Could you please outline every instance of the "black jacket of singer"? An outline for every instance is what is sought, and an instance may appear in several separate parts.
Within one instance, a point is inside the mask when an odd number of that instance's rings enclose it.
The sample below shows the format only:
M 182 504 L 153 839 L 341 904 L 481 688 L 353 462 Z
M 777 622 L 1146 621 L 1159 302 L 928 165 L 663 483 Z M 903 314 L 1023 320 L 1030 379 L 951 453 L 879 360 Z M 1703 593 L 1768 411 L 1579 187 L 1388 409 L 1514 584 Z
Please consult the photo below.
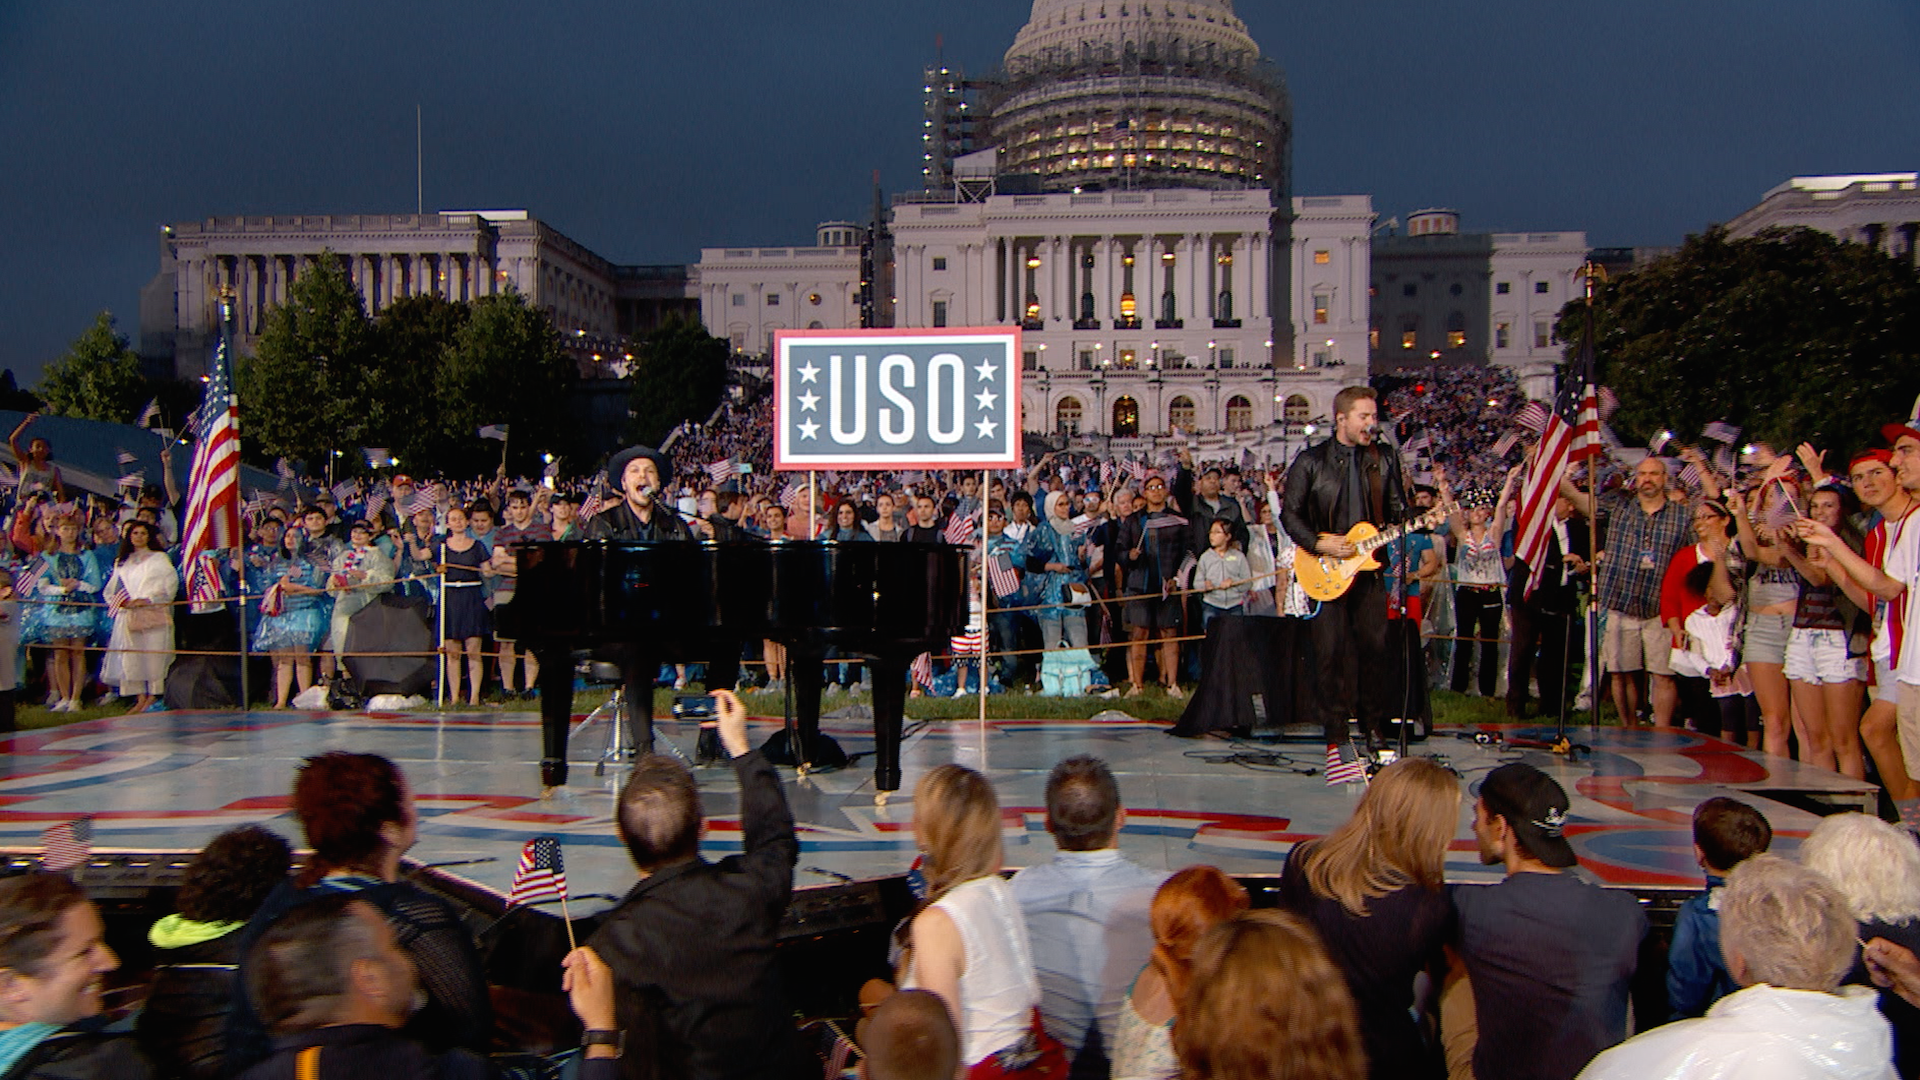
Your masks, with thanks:
M 1320 533 L 1344 534 L 1360 521 L 1371 521 L 1364 479 L 1378 473 L 1382 479 L 1383 520 L 1371 522 L 1382 530 L 1408 518 L 1408 501 L 1397 451 L 1378 442 L 1366 447 L 1347 446 L 1331 438 L 1299 452 L 1285 476 L 1282 524 L 1289 536 L 1306 551 L 1314 552 Z

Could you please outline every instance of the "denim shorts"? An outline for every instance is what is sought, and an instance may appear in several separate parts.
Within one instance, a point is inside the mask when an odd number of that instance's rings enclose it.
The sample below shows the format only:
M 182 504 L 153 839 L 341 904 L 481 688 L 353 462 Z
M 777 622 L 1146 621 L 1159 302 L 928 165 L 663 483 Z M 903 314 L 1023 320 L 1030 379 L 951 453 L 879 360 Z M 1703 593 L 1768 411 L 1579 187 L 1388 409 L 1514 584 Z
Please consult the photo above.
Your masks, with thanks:
M 1792 616 L 1788 614 L 1749 614 L 1746 619 L 1741 656 L 1745 662 L 1784 665 L 1791 628 Z

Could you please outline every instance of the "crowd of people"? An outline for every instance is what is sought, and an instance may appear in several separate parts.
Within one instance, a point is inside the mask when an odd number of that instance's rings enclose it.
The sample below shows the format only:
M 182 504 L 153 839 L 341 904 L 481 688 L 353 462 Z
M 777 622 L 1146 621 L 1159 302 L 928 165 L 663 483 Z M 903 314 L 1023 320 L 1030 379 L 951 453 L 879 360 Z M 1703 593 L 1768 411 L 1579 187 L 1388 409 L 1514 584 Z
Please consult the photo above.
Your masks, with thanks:
M 1155 1080 L 1497 1078 L 1914 1077 L 1920 1057 L 1920 847 L 1903 829 L 1857 812 L 1826 817 L 1790 861 L 1768 852 L 1772 832 L 1753 806 L 1719 797 L 1695 808 L 1693 839 L 1707 891 L 1681 911 L 1667 963 L 1668 1010 L 1634 1015 L 1628 1001 L 1649 923 L 1634 897 L 1584 878 L 1564 832 L 1569 798 L 1553 778 L 1521 761 L 1499 765 L 1465 794 L 1460 777 L 1426 757 L 1382 768 L 1343 825 L 1289 853 L 1271 908 L 1253 910 L 1245 887 L 1210 865 L 1153 871 L 1121 852 L 1126 806 L 1111 769 L 1083 754 L 1056 763 L 1045 784 L 1045 826 L 1057 849 L 1051 858 L 1003 877 L 1002 806 L 988 778 L 957 763 L 934 766 L 914 786 L 915 905 L 892 934 L 887 977 L 865 986 L 850 1048 L 866 1080 L 1087 1076 Z M 97 909 L 65 875 L 37 871 L 0 880 L 0 1075 L 13 1078 L 543 1077 L 577 1056 L 581 1077 L 781 1078 L 840 1075 L 801 1039 L 775 952 L 800 847 L 775 768 L 750 743 L 741 699 L 721 690 L 714 728 L 739 782 L 743 851 L 714 862 L 701 857 L 702 795 L 685 763 L 653 754 L 638 760 L 621 791 L 611 826 L 638 879 L 557 972 L 582 1033 L 579 1048 L 543 1058 L 502 1043 L 528 1019 L 497 1012 L 469 923 L 401 871 L 421 819 L 402 770 L 379 756 L 332 750 L 300 765 L 289 801 L 312 855 L 296 869 L 286 840 L 255 825 L 221 834 L 189 866 L 174 912 L 148 930 L 158 959 L 138 1006 L 106 1007 L 106 982 L 119 966 Z M 1466 797 L 1479 860 L 1503 875 L 1495 884 L 1447 883 L 1444 868 Z

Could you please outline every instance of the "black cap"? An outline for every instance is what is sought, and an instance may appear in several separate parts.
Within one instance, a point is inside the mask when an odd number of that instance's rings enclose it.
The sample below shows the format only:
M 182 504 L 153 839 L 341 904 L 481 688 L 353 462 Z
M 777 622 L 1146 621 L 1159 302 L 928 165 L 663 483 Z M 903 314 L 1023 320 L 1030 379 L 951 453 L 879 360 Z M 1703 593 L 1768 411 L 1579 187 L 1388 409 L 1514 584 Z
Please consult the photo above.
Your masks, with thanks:
M 1482 780 L 1479 795 L 1488 811 L 1504 818 L 1517 839 L 1530 855 L 1551 867 L 1564 868 L 1575 865 L 1577 860 L 1572 848 L 1562 834 L 1570 804 L 1566 793 L 1554 779 L 1533 766 L 1516 762 L 1497 767 Z
M 583 501 L 581 496 L 569 490 L 561 489 L 554 491 L 549 503 L 565 503 L 578 505 Z
M 653 462 L 663 488 L 672 475 L 671 466 L 667 458 L 658 451 L 646 446 L 633 446 L 620 451 L 611 458 L 606 469 L 606 476 L 610 487 L 617 491 L 624 491 L 623 480 L 624 472 L 628 464 L 639 458 L 646 458 Z

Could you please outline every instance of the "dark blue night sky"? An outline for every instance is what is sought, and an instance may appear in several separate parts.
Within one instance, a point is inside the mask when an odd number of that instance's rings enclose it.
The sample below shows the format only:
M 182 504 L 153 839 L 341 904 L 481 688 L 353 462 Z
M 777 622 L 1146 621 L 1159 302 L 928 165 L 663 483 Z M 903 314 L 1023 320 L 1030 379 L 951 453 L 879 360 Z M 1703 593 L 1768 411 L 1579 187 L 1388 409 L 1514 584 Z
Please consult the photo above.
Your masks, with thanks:
M 921 70 L 942 33 L 948 62 L 976 70 L 993 66 L 1027 16 L 1028 0 L 726 0 L 556 4 L 340 0 L 308 5 L 208 2 L 188 4 L 0 2 L 0 361 L 27 381 L 103 308 L 135 334 L 137 289 L 155 273 L 159 225 L 218 214 L 411 211 L 414 205 L 414 103 L 425 113 L 426 209 L 524 207 L 608 257 L 625 262 L 691 262 L 702 245 L 809 242 L 816 221 L 864 214 L 875 168 L 889 192 L 917 185 Z M 1920 5 L 1911 0 L 1701 0 L 1598 3 L 1239 0 L 1238 12 L 1288 77 L 1296 106 L 1295 191 L 1305 194 L 1371 193 L 1382 217 L 1429 204 L 1459 208 L 1469 229 L 1586 229 L 1594 245 L 1666 244 L 1741 211 L 1790 174 L 1920 169 Z

